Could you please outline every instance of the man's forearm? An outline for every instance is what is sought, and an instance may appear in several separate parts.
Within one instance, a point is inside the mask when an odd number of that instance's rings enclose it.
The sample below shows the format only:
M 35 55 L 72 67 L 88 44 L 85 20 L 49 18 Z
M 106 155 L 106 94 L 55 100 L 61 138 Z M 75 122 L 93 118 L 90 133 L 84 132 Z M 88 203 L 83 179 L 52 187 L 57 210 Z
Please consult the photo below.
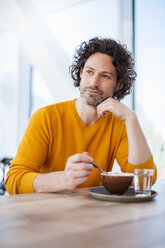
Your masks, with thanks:
M 146 140 L 135 113 L 125 105 L 111 97 L 100 103 L 97 107 L 97 113 L 99 118 L 105 116 L 103 115 L 107 112 L 111 112 L 112 113 L 120 119 L 125 121 L 127 131 L 128 143 L 128 162 L 132 164 L 139 164 L 143 163 L 148 160 L 151 156 L 152 155 L 149 147 Z
M 39 192 L 58 192 L 66 190 L 65 184 L 64 171 L 60 171 L 56 172 L 53 172 L 42 174 L 37 175 L 35 179 L 34 180 L 33 185 L 34 191 L 38 193 Z
M 128 162 L 132 164 L 139 164 L 144 162 L 150 158 L 152 154 L 146 140 L 135 113 L 132 113 L 132 114 L 129 118 L 125 120 L 127 132 L 128 140 Z
M 93 161 L 93 157 L 89 156 L 88 152 L 84 152 L 80 154 L 75 154 L 69 157 L 66 164 L 65 169 L 64 171 L 51 172 L 46 174 L 41 174 L 37 175 L 35 179 L 34 178 L 33 187 L 35 192 L 58 192 L 66 190 L 72 190 L 76 188 L 79 185 L 86 182 L 87 181 L 92 169 L 93 169 L 93 164 L 92 166 L 91 161 Z

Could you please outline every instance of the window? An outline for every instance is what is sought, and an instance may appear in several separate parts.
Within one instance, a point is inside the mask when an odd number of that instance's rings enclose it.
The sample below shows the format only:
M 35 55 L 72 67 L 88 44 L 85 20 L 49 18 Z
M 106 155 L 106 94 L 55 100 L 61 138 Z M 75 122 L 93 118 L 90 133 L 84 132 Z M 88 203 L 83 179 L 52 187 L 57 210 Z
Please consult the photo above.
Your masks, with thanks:
M 33 69 L 32 89 L 32 110 L 31 114 L 32 113 L 41 107 L 50 104 L 54 103 L 54 99 L 52 93 L 42 79 L 35 69 Z
M 0 132 L 0 156 L 11 156 L 15 153 L 16 149 L 17 131 L 17 104 L 18 82 L 18 58 L 19 50 L 17 40 L 12 31 L 8 31 L 0 33 L 0 55 L 1 53 L 0 60 L 0 124 L 1 129 Z
M 136 100 L 135 107 L 144 131 L 152 151 L 154 155 L 155 161 L 159 171 L 159 176 L 165 176 L 165 116 L 164 112 L 165 100 L 164 94 L 165 90 L 164 74 L 165 56 L 165 36 L 164 34 L 165 18 L 164 12 L 165 8 L 165 2 L 162 0 L 146 0 L 144 1 L 136 1 L 136 59 L 137 73 L 138 75 L 136 85 L 136 92 L 135 97 Z
M 100 36 L 111 37 L 119 40 L 119 13 L 120 15 L 119 8 L 119 1 L 109 0 L 103 0 L 105 1 L 97 0 L 92 1 L 88 1 L 74 6 L 67 9 L 62 10 L 46 16 L 44 18 L 50 30 L 63 46 L 64 48 L 71 58 L 75 50 L 75 47 L 85 40 L 87 40 L 96 36 Z
M 62 48 L 69 58 L 71 63 L 74 52 L 76 47 L 82 42 L 96 36 L 113 37 L 111 38 L 119 39 L 119 13 L 119 2 L 112 0 L 105 0 L 103 1 L 97 0 L 93 1 L 87 1 L 83 3 L 74 5 L 70 7 L 59 10 L 43 16 L 44 21 L 49 30 L 54 37 L 60 44 Z M 70 91 L 65 91 L 65 89 L 55 98 L 49 87 L 42 79 L 35 69 L 34 70 L 32 92 L 32 113 L 38 108 L 45 105 L 57 102 L 63 100 L 63 95 L 68 95 L 68 98 L 71 99 L 73 95 L 79 95 L 78 89 L 75 89 L 73 85 L 72 81 L 67 83 L 72 85 Z M 62 78 L 57 78 L 53 83 L 55 88 L 61 87 L 60 82 Z M 62 68 L 64 74 L 69 72 L 69 68 Z

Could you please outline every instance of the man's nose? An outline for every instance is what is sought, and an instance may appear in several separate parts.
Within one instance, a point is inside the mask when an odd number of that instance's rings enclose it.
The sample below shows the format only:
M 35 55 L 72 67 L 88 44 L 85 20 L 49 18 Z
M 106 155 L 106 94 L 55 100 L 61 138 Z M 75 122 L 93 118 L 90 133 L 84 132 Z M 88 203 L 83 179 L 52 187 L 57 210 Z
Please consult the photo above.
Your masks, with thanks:
M 100 79 L 99 81 L 99 76 L 98 75 L 94 75 L 91 80 L 91 85 L 94 87 L 98 87 L 100 83 L 99 84 Z

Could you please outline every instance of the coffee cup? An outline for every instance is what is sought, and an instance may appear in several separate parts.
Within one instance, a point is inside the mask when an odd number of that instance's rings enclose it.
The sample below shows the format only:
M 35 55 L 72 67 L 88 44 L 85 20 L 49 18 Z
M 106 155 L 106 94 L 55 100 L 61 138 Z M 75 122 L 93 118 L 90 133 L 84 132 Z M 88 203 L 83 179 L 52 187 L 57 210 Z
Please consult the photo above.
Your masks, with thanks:
M 102 182 L 102 183 L 106 190 L 110 192 L 109 193 L 113 194 L 117 194 L 121 195 L 122 194 L 126 191 L 128 190 L 128 189 L 132 184 L 134 178 L 134 174 L 132 173 L 123 173 L 107 172 L 103 172 L 102 174 L 101 172 Z

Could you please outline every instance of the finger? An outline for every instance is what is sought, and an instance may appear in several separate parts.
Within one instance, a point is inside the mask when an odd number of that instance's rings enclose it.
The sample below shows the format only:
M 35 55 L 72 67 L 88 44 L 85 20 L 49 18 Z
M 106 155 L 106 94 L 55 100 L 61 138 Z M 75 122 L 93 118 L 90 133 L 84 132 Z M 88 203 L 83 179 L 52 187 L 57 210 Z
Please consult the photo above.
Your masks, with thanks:
M 78 163 L 79 162 L 88 162 L 89 163 L 93 161 L 92 157 L 86 154 L 80 153 L 82 154 L 75 154 L 71 156 L 68 158 L 68 162 Z
M 110 111 L 113 107 L 114 106 L 118 103 L 118 101 L 114 99 L 111 97 L 107 99 L 98 105 L 97 108 L 98 112 L 102 110 L 100 109 L 104 109 L 105 111 L 105 109 L 110 112 Z
M 119 105 L 117 105 L 118 103 L 117 101 L 113 99 L 109 99 L 107 102 L 103 102 L 105 103 L 101 105 L 101 104 L 97 106 L 97 110 L 98 116 L 102 117 L 104 116 L 106 112 L 110 112 L 113 113 L 115 108 Z
M 104 104 L 106 105 L 101 106 L 97 109 L 97 113 L 99 118 L 101 117 L 105 117 L 106 116 L 106 112 L 112 112 L 110 110 L 110 106 L 108 104 Z
M 101 103 L 101 104 L 97 106 L 97 109 L 108 108 L 110 106 L 112 106 L 112 104 L 115 104 L 109 100 L 109 101 Z
M 67 171 L 67 175 L 70 177 L 75 178 L 79 178 L 88 177 L 90 175 L 91 171 L 87 170 L 77 170 L 73 171 Z
M 73 163 L 69 164 L 68 162 L 66 169 L 69 170 L 75 171 L 73 170 L 78 171 L 84 170 L 89 171 L 91 171 L 93 169 L 93 165 L 90 163 Z
M 75 183 L 77 186 L 81 184 L 86 182 L 88 179 L 88 177 L 84 177 L 82 178 L 77 178 L 75 181 Z
M 111 97 L 108 98 L 100 103 L 98 106 L 104 105 L 105 103 L 109 103 L 118 102 L 118 101 Z
M 86 182 L 88 179 L 88 177 L 83 177 L 81 178 L 74 178 L 67 183 L 67 189 L 69 190 L 73 190 L 74 189 L 79 185 Z
M 106 110 L 104 111 L 99 111 L 98 114 L 99 118 L 102 117 L 106 117 L 108 115 L 105 113 L 109 112 L 111 112 Z
M 88 152 L 84 151 L 82 154 L 88 155 Z

